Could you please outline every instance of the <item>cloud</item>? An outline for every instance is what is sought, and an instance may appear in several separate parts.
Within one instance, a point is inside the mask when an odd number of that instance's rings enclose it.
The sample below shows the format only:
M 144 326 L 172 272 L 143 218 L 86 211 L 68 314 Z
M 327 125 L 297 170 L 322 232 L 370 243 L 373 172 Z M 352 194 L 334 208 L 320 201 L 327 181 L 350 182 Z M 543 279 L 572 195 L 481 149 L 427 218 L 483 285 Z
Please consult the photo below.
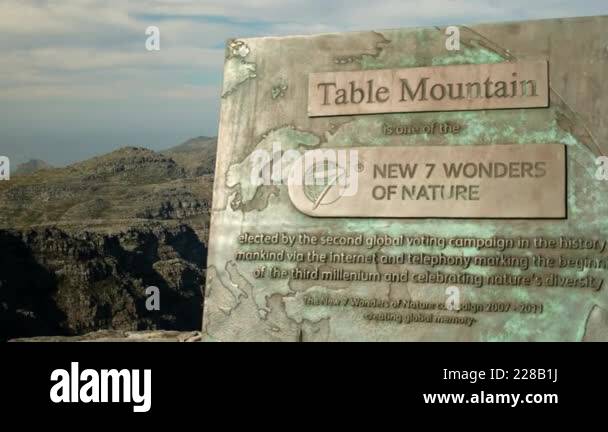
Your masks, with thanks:
M 142 118 L 154 118 L 158 127 L 174 127 L 176 136 L 186 128 L 197 131 L 203 123 L 210 134 L 217 121 L 225 42 L 228 38 L 270 35 L 305 34 L 418 26 L 456 24 L 604 14 L 608 12 L 608 3 L 604 0 L 573 1 L 555 0 L 423 0 L 136 0 L 0 0 L 0 115 L 0 130 L 53 127 L 53 133 L 65 129 L 76 130 L 87 117 L 101 116 L 126 130 L 130 124 L 123 108 L 128 103 L 130 115 L 135 112 Z M 161 30 L 161 52 L 145 51 L 146 28 L 152 24 Z M 32 122 L 27 113 L 39 119 L 52 118 L 53 122 Z M 157 110 L 165 106 L 171 106 L 161 116 Z M 15 149 L 21 144 L 9 142 Z M 5 138 L 0 135 L 0 147 Z
M 558 14 L 565 15 L 602 8 L 602 2 L 590 1 L 583 5 L 553 0 L 528 1 L 436 0 L 414 1 L 390 0 L 371 2 L 367 0 L 144 0 L 127 2 L 123 0 L 6 0 L 0 3 L 0 46 L 4 52 L 0 62 L 1 89 L 0 100 L 18 98 L 21 90 L 23 98 L 73 97 L 81 100 L 74 90 L 90 88 L 97 83 L 102 88 L 112 81 L 121 82 L 131 77 L 134 92 L 140 92 L 142 83 L 155 84 L 161 70 L 169 86 L 220 83 L 223 60 L 223 44 L 226 39 L 237 36 L 279 35 L 439 24 L 534 18 Z M 150 24 L 161 28 L 161 52 L 145 52 L 145 30 Z M 98 96 L 99 92 L 89 90 L 84 95 Z M 123 93 L 114 95 L 118 100 L 124 97 Z M 129 92 L 128 86 L 122 90 Z

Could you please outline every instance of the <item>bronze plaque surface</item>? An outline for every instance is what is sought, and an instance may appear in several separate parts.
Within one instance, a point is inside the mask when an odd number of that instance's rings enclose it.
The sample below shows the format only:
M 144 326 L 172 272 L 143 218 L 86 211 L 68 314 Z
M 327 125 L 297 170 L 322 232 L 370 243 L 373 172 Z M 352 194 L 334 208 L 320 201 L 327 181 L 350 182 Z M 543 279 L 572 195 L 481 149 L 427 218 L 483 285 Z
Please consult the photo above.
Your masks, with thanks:
M 457 65 L 415 68 L 313 73 L 309 74 L 308 111 L 309 116 L 324 116 L 400 112 L 471 110 L 533 107 L 546 107 L 548 103 L 548 61 L 527 61 L 523 62 L 471 65 Z
M 227 43 L 208 255 L 203 320 L 203 339 L 217 341 L 559 341 L 608 340 L 608 167 L 608 17 L 578 18 L 460 26 L 460 50 L 446 49 L 446 28 L 431 27 L 303 36 L 236 39 Z
M 348 166 L 342 167 L 343 182 L 333 174 L 327 181 L 292 182 L 289 186 L 290 199 L 299 210 L 312 216 L 355 217 L 434 217 L 457 218 L 561 218 L 566 217 L 565 146 L 558 144 L 508 145 L 453 147 L 425 146 L 372 148 L 368 147 L 351 148 L 348 152 L 356 152 L 357 168 L 349 171 Z M 334 151 L 325 151 L 323 162 L 331 157 Z M 304 163 L 305 154 L 296 164 Z M 339 163 L 337 156 L 334 163 Z

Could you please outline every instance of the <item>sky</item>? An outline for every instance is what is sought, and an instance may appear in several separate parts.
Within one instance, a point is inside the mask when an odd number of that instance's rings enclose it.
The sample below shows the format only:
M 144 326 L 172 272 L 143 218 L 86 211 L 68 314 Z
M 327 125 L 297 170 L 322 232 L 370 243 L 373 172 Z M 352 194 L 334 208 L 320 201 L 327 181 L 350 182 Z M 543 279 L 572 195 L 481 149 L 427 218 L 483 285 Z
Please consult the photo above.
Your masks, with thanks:
M 129 145 L 161 150 L 200 135 L 213 136 L 217 134 L 225 41 L 230 38 L 382 29 L 434 25 L 448 25 L 608 14 L 608 0 L 509 0 L 251 0 L 0 0 L 0 155 L 9 156 L 12 166 L 35 157 L 60 166 Z M 148 51 L 145 47 L 147 26 L 157 26 L 160 30 L 160 51 Z

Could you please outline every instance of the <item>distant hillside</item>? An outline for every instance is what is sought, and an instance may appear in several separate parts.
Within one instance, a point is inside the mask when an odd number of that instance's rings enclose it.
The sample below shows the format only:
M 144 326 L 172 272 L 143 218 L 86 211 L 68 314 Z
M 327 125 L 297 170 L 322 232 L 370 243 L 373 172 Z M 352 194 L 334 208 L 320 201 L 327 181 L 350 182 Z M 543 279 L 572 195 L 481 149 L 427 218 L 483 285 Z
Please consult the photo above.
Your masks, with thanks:
M 188 220 L 193 218 L 204 225 L 207 220 L 211 197 L 213 177 L 206 173 L 204 157 L 208 149 L 159 153 L 143 148 L 125 147 L 104 155 L 73 164 L 66 167 L 35 171 L 31 174 L 15 176 L 10 182 L 0 182 L 0 227 L 12 228 L 37 224 L 70 223 L 85 225 L 93 223 L 112 224 L 119 221 L 140 220 Z M 173 159 L 172 155 L 186 155 L 185 159 L 177 156 Z
M 156 152 L 145 148 L 127 147 L 61 168 L 52 168 L 41 161 L 30 161 L 21 168 L 22 174 L 0 183 L 0 329 L 0 340 L 22 336 L 57 335 L 75 335 L 102 329 L 127 331 L 153 329 L 180 330 L 200 330 L 201 324 L 207 235 L 212 194 L 216 139 L 199 137 L 164 152 Z M 145 306 L 147 286 L 159 287 L 163 301 L 162 312 L 148 310 Z
M 37 171 L 54 168 L 49 164 L 42 160 L 36 159 L 30 159 L 30 160 L 17 166 L 17 167 L 14 173 L 16 175 L 22 175 L 31 174 Z
M 201 136 L 189 140 L 179 145 L 161 152 L 168 156 L 187 169 L 191 175 L 197 176 L 214 173 L 217 144 L 217 137 L 207 137 Z

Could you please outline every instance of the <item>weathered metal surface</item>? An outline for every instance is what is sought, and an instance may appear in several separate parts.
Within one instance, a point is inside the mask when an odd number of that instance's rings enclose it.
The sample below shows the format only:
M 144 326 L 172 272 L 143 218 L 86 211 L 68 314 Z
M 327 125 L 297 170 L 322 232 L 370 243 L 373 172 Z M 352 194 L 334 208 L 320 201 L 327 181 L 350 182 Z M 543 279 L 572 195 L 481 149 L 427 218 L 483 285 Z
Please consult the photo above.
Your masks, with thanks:
M 202 337 L 207 340 L 462 340 L 473 341 L 596 340 L 606 334 L 604 317 L 608 301 L 603 281 L 608 271 L 598 266 L 606 261 L 605 242 L 608 236 L 608 182 L 596 179 L 596 157 L 608 154 L 608 121 L 606 117 L 608 57 L 608 17 L 591 17 L 461 27 L 461 51 L 446 51 L 444 28 L 423 28 L 296 37 L 243 39 L 231 42 L 227 51 L 209 250 Z M 255 185 L 251 180 L 253 151 L 332 149 L 437 146 L 444 148 L 506 144 L 566 146 L 567 152 L 567 218 L 554 220 L 484 219 L 319 218 L 303 214 L 290 202 L 287 184 Z M 540 60 L 549 62 L 549 107 L 470 111 L 448 111 L 316 117 L 308 116 L 308 79 L 310 74 L 456 65 L 501 64 Z M 330 238 L 370 239 L 370 246 L 313 244 L 276 245 L 247 243 L 245 233 Z M 360 254 L 371 262 L 334 264 L 315 262 L 277 261 L 281 250 L 291 253 Z M 459 265 L 443 266 L 422 260 L 424 255 L 461 257 L 518 258 L 508 266 Z M 458 133 L 388 133 L 385 126 L 402 127 L 434 123 L 458 125 Z M 463 309 L 459 312 L 421 309 L 425 304 L 445 304 L 447 287 L 457 285 Z M 326 280 L 306 279 L 292 269 L 324 271 L 339 266 L 338 276 Z M 414 276 L 441 273 L 465 277 L 464 283 L 445 283 L 429 277 L 413 281 Z M 427 239 L 482 239 L 479 244 L 443 247 Z M 397 280 L 369 282 L 344 274 L 393 274 Z M 389 246 L 374 241 L 385 238 L 419 238 L 421 243 Z M 407 263 L 383 264 L 374 257 L 407 256 Z M 263 249 L 276 254 L 271 259 L 261 254 L 258 260 L 236 259 Z M 504 248 L 500 240 L 531 241 L 527 247 Z M 568 240 L 587 239 L 589 248 L 574 249 Z M 558 263 L 550 267 L 531 260 L 541 255 Z M 268 271 L 274 267 L 287 271 L 271 278 Z M 543 306 L 536 310 L 515 310 L 523 305 Z M 575 264 L 560 268 L 560 257 Z M 515 309 L 498 311 L 503 303 Z M 410 279 L 403 281 L 397 276 L 407 273 Z M 492 277 L 491 283 L 475 284 Z

